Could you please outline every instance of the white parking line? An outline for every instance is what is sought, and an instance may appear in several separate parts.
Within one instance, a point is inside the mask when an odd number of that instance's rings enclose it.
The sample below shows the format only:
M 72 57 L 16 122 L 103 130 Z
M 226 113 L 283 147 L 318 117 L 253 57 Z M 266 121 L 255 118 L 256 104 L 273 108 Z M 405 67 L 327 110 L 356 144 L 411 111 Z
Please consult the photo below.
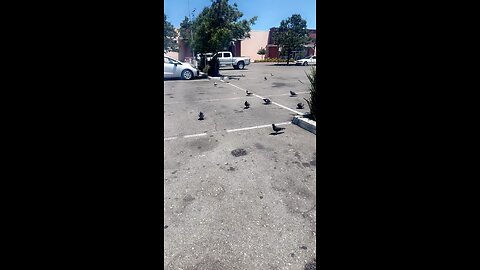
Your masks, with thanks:
M 204 136 L 208 134 L 206 133 L 199 133 L 201 134 L 186 135 L 182 137 L 187 138 L 195 137 Z
M 240 131 L 250 130 L 254 129 L 263 128 L 272 127 L 271 124 L 266 124 L 268 125 L 261 125 L 257 126 L 249 127 L 234 129 L 226 130 L 227 133 L 235 132 Z M 212 132 L 195 134 L 182 136 L 184 138 L 189 138 L 196 137 L 205 136 L 209 134 L 222 133 L 219 131 L 215 132 Z M 289 125 L 292 123 L 290 122 L 284 122 L 280 123 L 275 123 L 276 126 Z M 164 138 L 164 141 L 168 141 L 173 140 L 178 138 L 180 137 L 176 136 L 174 137 L 170 137 Z
M 278 106 L 293 112 L 300 115 L 302 115 L 304 114 L 300 112 L 289 108 L 285 106 L 278 103 L 272 101 L 271 103 Z M 237 88 L 243 91 L 247 91 L 246 90 L 231 83 L 228 83 L 228 84 Z M 263 99 L 265 98 L 256 94 L 252 94 L 255 96 L 259 98 Z M 222 81 L 223 83 L 223 80 Z
M 265 125 L 250 127 L 243 128 L 228 130 L 225 131 L 227 132 L 233 132 L 247 130 L 255 129 L 260 128 L 271 127 L 271 124 L 267 124 L 269 125 Z M 277 126 L 291 124 L 291 122 L 282 122 L 284 123 L 274 124 Z

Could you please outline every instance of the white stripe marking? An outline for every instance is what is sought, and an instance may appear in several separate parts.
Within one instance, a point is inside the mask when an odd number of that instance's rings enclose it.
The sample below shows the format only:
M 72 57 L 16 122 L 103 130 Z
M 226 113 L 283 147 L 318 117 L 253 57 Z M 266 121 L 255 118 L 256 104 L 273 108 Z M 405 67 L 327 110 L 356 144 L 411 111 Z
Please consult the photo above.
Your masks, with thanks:
M 297 114 L 302 115 L 304 114 L 302 113 L 297 111 L 289 108 L 278 103 L 272 101 L 271 103 L 283 108 L 291 111 Z M 229 83 L 230 85 L 235 87 L 241 90 L 245 91 L 245 89 L 243 89 L 231 83 Z M 259 98 L 263 99 L 265 98 L 256 94 L 252 94 L 255 96 Z
M 187 138 L 194 137 L 203 136 L 207 135 L 207 133 L 202 133 L 200 134 L 186 135 L 182 137 Z
M 302 113 L 297 111 L 289 108 L 287 107 L 272 101 L 271 103 L 281 107 L 285 109 L 289 110 L 297 114 L 302 115 L 304 114 Z
M 240 131 L 256 129 L 260 128 L 264 128 L 271 127 L 271 124 L 267 124 L 269 125 L 262 125 L 250 127 L 241 128 L 237 129 L 226 130 L 227 133 Z M 183 136 L 183 138 L 187 138 L 203 136 L 207 135 L 207 133 L 202 133 L 198 134 L 188 135 Z M 283 123 L 274 124 L 277 126 L 288 125 L 293 124 L 290 122 L 281 122 Z M 168 138 L 164 138 L 164 141 L 176 139 L 179 137 L 166 137 Z M 220 132 L 211 132 L 211 134 L 218 133 Z
M 253 129 L 262 128 L 271 127 L 271 124 L 267 125 L 265 125 L 250 127 L 236 129 L 226 130 L 226 132 L 234 132 L 238 131 L 249 130 Z M 277 126 L 285 125 L 290 124 L 292 123 L 290 122 L 282 122 L 284 123 L 274 124 Z

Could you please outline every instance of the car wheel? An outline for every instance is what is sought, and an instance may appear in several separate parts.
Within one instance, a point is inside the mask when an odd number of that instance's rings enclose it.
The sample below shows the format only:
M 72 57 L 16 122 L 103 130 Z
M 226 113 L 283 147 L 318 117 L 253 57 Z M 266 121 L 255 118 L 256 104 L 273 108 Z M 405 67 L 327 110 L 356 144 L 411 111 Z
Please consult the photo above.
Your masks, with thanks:
M 304 66 L 308 66 L 308 62 L 304 62 L 303 64 Z
M 237 65 L 238 68 L 240 69 L 244 69 L 244 63 L 243 62 L 239 62 Z
M 182 73 L 182 78 L 186 80 L 190 80 L 193 79 L 193 72 L 189 70 L 184 70 Z

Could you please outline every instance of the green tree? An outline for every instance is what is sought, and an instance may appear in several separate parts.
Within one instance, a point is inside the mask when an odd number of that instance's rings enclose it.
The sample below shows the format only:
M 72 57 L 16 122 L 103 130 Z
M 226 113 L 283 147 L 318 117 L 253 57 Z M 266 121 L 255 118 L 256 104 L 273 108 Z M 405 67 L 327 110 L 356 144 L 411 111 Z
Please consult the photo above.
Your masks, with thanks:
M 212 0 L 212 5 L 209 7 L 205 7 L 203 10 L 193 22 L 193 40 L 191 45 L 194 47 L 195 51 L 206 53 L 210 52 L 215 53 L 221 50 L 226 50 L 230 45 L 232 41 L 250 37 L 251 26 L 256 22 L 257 17 L 255 16 L 249 20 L 239 20 L 243 17 L 243 13 L 239 11 L 236 3 L 230 5 L 227 0 Z
M 184 20 L 180 23 L 179 35 L 181 39 L 185 42 L 185 44 L 191 47 L 191 41 L 193 34 L 192 30 L 193 26 L 192 20 L 191 22 L 188 17 L 185 16 Z
M 316 67 L 312 67 L 309 74 L 305 73 L 310 83 L 310 98 L 308 99 L 303 98 L 307 101 L 310 109 L 311 118 L 316 121 L 318 120 L 318 104 L 316 88 Z
M 283 54 L 287 55 L 287 65 L 289 64 L 290 58 L 292 51 L 303 50 L 303 46 L 309 41 L 308 33 L 306 24 L 306 20 L 303 20 L 299 14 L 295 14 L 285 20 L 281 20 L 280 26 L 273 34 L 272 36 L 274 44 L 278 45 L 281 49 Z
M 171 23 L 167 21 L 167 17 L 164 13 L 164 51 L 178 51 L 177 36 L 177 32 L 176 32 L 174 27 Z
M 262 47 L 262 48 L 259 49 L 257 53 L 258 55 L 262 55 L 262 61 L 263 59 L 263 58 L 266 53 L 266 49 Z
M 201 13 L 188 25 L 193 33 L 193 40 L 190 37 L 189 44 L 196 52 L 203 53 L 215 53 L 222 50 L 227 50 L 233 41 L 250 37 L 251 25 L 256 24 L 257 16 L 247 20 L 245 19 L 241 20 L 243 13 L 238 8 L 237 4 L 230 5 L 228 0 L 212 0 L 211 7 L 205 7 Z M 218 75 L 218 67 L 217 58 L 214 57 L 211 62 L 212 64 L 211 75 L 214 76 Z M 185 31 L 181 38 L 188 38 L 188 31 Z M 183 21 L 188 22 L 188 19 Z

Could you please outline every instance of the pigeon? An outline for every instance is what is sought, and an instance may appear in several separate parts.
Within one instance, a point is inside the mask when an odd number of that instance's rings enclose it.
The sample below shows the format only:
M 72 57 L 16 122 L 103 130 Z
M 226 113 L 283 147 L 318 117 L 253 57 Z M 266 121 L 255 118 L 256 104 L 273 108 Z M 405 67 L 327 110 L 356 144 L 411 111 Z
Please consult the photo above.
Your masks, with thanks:
M 263 104 L 270 104 L 271 103 L 270 99 L 266 98 L 265 98 L 262 100 L 266 103 Z
M 264 77 L 264 80 L 267 80 L 267 77 Z
M 204 120 L 204 115 L 201 111 L 198 116 L 200 118 L 197 120 Z
M 248 101 L 245 101 L 244 105 L 245 103 L 245 108 L 249 108 L 250 104 L 249 105 Z
M 274 76 L 272 72 L 271 75 L 272 76 Z
M 296 93 L 292 91 L 290 91 L 291 96 L 296 96 Z
M 244 73 L 243 75 L 242 73 L 242 77 L 245 77 Z
M 247 90 L 246 91 L 246 95 L 249 96 L 252 94 L 252 93 Z
M 217 85 L 217 83 L 215 81 L 214 84 L 215 88 Z
M 300 83 L 304 84 L 302 81 L 298 80 Z
M 281 127 L 276 127 L 275 124 L 272 124 L 272 126 L 273 130 L 277 133 L 280 131 L 286 129 Z
M 297 109 L 303 109 L 304 108 L 304 104 L 302 103 L 298 103 L 297 105 Z

